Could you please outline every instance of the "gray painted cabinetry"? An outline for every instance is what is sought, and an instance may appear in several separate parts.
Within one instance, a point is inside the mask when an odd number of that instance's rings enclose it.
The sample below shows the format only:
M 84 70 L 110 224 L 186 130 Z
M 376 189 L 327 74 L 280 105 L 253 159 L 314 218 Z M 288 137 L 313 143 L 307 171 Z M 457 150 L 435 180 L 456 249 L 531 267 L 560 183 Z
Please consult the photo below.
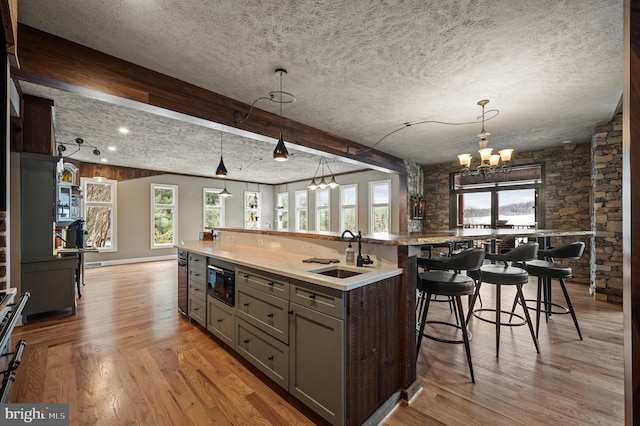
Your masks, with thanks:
M 189 317 L 197 322 L 204 327 L 207 327 L 206 317 L 206 257 L 198 254 L 189 253 L 188 258 L 188 313 Z

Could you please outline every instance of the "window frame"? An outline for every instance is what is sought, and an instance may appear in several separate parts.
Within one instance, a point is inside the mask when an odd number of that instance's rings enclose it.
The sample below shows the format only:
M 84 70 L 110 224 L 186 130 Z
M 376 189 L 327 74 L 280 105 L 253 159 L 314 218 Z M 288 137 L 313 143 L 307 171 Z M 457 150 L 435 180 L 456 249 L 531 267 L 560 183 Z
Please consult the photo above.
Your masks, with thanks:
M 290 206 L 289 199 L 289 192 L 276 192 L 275 220 L 276 226 L 275 225 L 276 230 L 283 231 L 288 231 L 290 223 L 289 204 Z M 281 223 L 280 216 L 283 212 L 287 214 L 287 228 L 281 227 Z M 286 207 L 280 208 L 278 207 L 279 203 L 280 196 L 284 196 L 286 199 Z
M 329 187 L 323 188 L 325 189 L 318 188 L 314 191 L 315 193 L 315 225 L 316 231 L 321 232 L 327 232 L 331 231 L 331 188 Z M 323 211 L 327 211 L 328 223 L 327 229 L 321 229 L 321 219 Z M 327 200 L 327 205 L 320 205 L 320 199 L 321 195 L 326 193 Z
M 172 248 L 177 243 L 178 239 L 178 186 L 169 184 L 151 183 L 150 198 L 150 249 L 161 249 Z M 156 208 L 161 206 L 164 209 L 171 209 L 173 213 L 173 217 L 172 242 L 169 243 L 155 244 L 155 214 Z M 156 189 L 171 189 L 173 192 L 173 204 L 155 204 L 155 193 Z
M 216 193 L 220 194 L 224 189 L 217 188 L 203 187 L 203 229 L 212 228 L 207 225 L 207 210 L 219 210 L 220 223 L 219 227 L 225 227 L 225 197 L 219 195 L 220 202 L 220 206 L 207 206 L 207 192 Z
M 87 184 L 96 184 L 111 185 L 111 202 L 102 202 L 88 201 L 86 195 L 83 199 L 83 205 L 82 209 L 83 213 L 83 218 L 86 220 L 88 216 L 86 211 L 90 207 L 111 207 L 111 247 L 107 248 L 103 247 L 98 247 L 99 253 L 113 252 L 117 252 L 117 180 L 103 179 L 83 177 L 80 179 L 83 192 L 84 194 L 88 194 L 87 188 Z
M 376 233 L 375 228 L 374 226 L 375 222 L 375 212 L 376 208 L 385 207 L 386 205 L 387 211 L 387 231 L 378 231 L 377 233 L 386 234 L 391 233 L 391 207 L 392 199 L 391 184 L 391 180 L 390 179 L 386 180 L 382 180 L 369 182 L 369 232 Z M 382 185 L 386 185 L 388 192 L 388 203 L 374 203 L 374 188 Z
M 348 184 L 346 185 L 341 185 L 340 188 L 339 198 L 340 212 L 340 227 L 339 231 L 343 231 L 348 229 L 345 224 L 345 210 L 352 208 L 355 210 L 355 226 L 352 232 L 359 228 L 358 223 L 358 184 Z M 343 194 L 347 189 L 351 189 L 355 189 L 355 204 L 343 204 Z
M 309 225 L 309 220 L 308 207 L 309 201 L 308 190 L 299 190 L 294 192 L 295 212 L 295 227 L 296 231 L 308 231 Z M 306 212 L 306 221 L 307 225 L 305 229 L 300 229 L 300 212 Z M 306 201 L 306 206 L 298 206 L 298 194 L 304 194 Z

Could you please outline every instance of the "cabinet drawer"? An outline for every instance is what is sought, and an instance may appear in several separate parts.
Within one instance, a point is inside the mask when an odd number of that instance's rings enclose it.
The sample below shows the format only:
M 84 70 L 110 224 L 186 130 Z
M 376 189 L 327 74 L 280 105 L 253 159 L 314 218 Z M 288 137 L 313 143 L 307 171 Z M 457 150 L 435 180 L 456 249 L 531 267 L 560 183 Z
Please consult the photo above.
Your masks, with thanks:
M 191 294 L 189 297 L 189 311 L 188 313 L 190 317 L 204 327 L 206 327 L 206 306 L 205 301 L 194 297 Z
M 203 284 L 204 285 L 206 285 L 206 269 L 194 268 L 189 267 L 188 272 L 189 281 L 190 280 L 196 281 Z
M 236 285 L 237 316 L 242 318 L 256 327 L 287 344 L 289 336 L 288 329 L 288 301 L 273 296 L 243 285 Z
M 290 301 L 328 315 L 342 319 L 344 315 L 343 303 L 344 295 L 342 291 L 296 280 L 292 280 L 290 288 Z
M 200 268 L 204 270 L 206 269 L 206 256 L 189 252 L 188 259 L 188 263 L 190 268 Z
M 234 349 L 235 347 L 235 320 L 234 309 L 220 302 L 211 296 L 207 296 L 207 301 L 207 329 Z
M 206 288 L 205 284 L 195 280 L 189 279 L 189 297 L 193 297 L 196 298 L 204 303 L 206 299 Z
M 288 278 L 266 272 L 253 270 L 246 268 L 238 268 L 236 272 L 236 282 L 252 288 L 284 299 L 288 299 L 289 291 L 289 280 Z
M 236 318 L 236 324 L 237 352 L 273 380 L 284 389 L 288 391 L 289 373 L 289 350 L 288 346 L 266 334 L 239 318 Z

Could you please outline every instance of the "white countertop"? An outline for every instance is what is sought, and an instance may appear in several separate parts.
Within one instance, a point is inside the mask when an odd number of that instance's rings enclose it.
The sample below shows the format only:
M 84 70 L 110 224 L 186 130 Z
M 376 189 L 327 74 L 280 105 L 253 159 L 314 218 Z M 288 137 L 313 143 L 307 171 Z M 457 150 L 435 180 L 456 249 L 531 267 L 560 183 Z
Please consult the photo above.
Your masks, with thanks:
M 328 264 L 306 263 L 302 261 L 314 256 L 296 254 L 225 242 L 218 241 L 189 241 L 176 245 L 177 248 L 211 257 L 229 261 L 239 266 L 246 266 L 315 284 L 340 290 L 346 291 L 402 274 L 403 270 L 398 268 L 357 267 L 352 265 L 346 265 L 342 257 L 339 263 Z M 362 274 L 347 278 L 336 278 L 311 272 L 337 268 L 360 272 Z

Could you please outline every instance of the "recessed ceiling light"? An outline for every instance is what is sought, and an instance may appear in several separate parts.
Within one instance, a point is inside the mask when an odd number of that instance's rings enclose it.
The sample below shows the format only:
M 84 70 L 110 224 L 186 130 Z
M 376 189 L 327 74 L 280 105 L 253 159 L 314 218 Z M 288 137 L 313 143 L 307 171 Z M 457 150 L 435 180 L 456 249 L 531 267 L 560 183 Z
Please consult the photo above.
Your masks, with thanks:
M 100 161 L 104 163 L 108 162 L 109 161 L 105 158 L 101 158 L 101 160 Z
M 110 151 L 116 151 L 116 147 L 114 146 L 109 146 L 108 149 Z
M 124 127 L 120 127 L 122 128 L 119 128 L 119 132 L 122 134 L 127 134 L 129 133 L 129 129 Z
M 564 144 L 568 144 L 572 142 L 571 140 L 565 140 L 561 142 Z

